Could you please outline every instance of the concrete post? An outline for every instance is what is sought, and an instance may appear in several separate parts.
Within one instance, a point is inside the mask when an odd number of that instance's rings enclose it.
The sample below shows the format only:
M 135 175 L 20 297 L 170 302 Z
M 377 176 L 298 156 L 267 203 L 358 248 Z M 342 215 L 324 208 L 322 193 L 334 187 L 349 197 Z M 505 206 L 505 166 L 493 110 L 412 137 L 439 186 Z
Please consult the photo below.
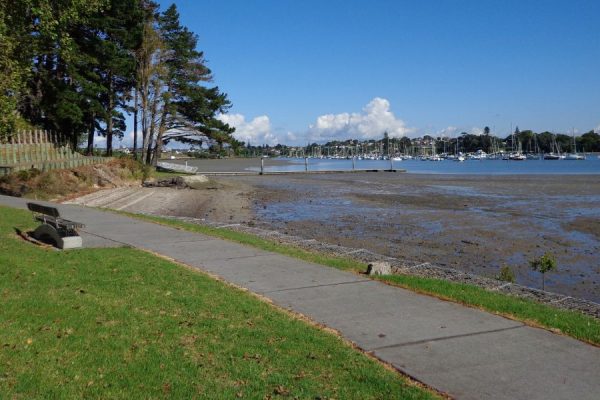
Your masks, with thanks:
M 305 156 L 305 172 L 308 172 L 308 158 L 309 157 Z
M 264 173 L 264 157 L 261 157 L 261 166 L 260 175 L 263 175 Z

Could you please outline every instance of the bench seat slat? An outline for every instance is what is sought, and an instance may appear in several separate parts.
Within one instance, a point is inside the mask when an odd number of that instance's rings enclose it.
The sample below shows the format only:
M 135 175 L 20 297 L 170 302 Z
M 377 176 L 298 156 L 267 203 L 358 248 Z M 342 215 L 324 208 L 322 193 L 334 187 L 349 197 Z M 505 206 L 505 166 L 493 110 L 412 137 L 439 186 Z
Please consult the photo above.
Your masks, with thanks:
M 30 211 L 38 213 L 43 214 L 56 218 L 60 217 L 60 215 L 58 209 L 54 207 L 45 206 L 40 204 L 34 203 L 27 203 L 27 206 Z
M 44 223 L 48 223 L 55 226 L 67 229 L 73 229 L 84 228 L 85 226 L 84 224 L 60 218 L 56 218 L 51 216 L 43 215 L 38 215 L 34 218 L 39 221 Z

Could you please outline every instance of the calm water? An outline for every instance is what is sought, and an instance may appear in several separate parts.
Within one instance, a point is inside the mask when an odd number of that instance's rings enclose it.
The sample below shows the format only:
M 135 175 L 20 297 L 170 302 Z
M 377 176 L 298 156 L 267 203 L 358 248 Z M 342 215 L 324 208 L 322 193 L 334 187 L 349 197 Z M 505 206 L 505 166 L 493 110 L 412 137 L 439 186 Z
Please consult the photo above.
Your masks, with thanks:
M 595 155 L 591 155 L 585 160 L 536 160 L 514 161 L 492 160 L 467 160 L 463 162 L 458 162 L 449 160 L 437 161 L 406 160 L 393 162 L 393 167 L 397 169 L 404 169 L 410 173 L 453 174 L 481 174 L 502 175 L 525 174 L 600 174 L 600 160 Z M 313 171 L 334 170 L 352 170 L 352 160 L 308 159 L 308 169 Z M 265 171 L 301 171 L 305 170 L 304 159 L 285 159 L 290 161 L 290 165 L 269 166 L 269 159 L 265 159 Z M 390 169 L 390 161 L 367 160 L 355 160 L 355 169 Z M 258 170 L 258 168 L 251 168 L 251 170 Z

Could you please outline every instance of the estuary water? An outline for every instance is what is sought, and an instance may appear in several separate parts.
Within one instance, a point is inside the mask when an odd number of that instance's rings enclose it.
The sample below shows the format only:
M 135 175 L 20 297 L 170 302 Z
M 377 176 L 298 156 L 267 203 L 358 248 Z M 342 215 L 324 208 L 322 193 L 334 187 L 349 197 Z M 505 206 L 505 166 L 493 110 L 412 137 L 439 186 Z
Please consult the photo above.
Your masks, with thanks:
M 435 161 L 409 160 L 396 161 L 382 160 L 354 160 L 354 168 L 358 170 L 380 170 L 393 168 L 405 170 L 409 173 L 438 174 L 467 174 L 490 175 L 521 175 L 540 174 L 571 175 L 600 174 L 600 159 L 595 155 L 588 155 L 586 160 L 534 160 L 516 161 L 494 160 L 467 160 L 460 162 L 451 160 Z M 353 161 L 344 159 L 308 159 L 308 171 L 322 171 L 353 170 Z M 264 161 L 265 171 L 269 172 L 280 171 L 305 171 L 305 160 L 296 158 L 283 158 L 273 159 L 278 161 L 285 160 L 287 164 L 268 165 L 271 160 L 267 157 Z M 259 166 L 248 168 L 254 171 L 259 170 Z

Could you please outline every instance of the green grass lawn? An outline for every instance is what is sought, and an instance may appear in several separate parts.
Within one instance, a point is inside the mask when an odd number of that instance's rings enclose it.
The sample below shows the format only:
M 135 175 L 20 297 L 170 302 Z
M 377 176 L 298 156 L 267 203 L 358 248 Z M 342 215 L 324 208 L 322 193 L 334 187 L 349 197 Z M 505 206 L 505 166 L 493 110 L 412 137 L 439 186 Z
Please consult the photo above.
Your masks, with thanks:
M 476 286 L 451 282 L 435 279 L 404 275 L 389 275 L 375 278 L 387 283 L 469 306 L 478 308 L 525 322 L 531 325 L 538 326 L 553 330 L 596 345 L 600 345 L 600 320 L 574 311 L 562 310 L 529 300 L 492 292 L 486 290 Z M 286 245 L 269 241 L 250 234 L 225 229 L 209 227 L 166 218 L 135 214 L 128 214 L 142 219 L 214 236 L 294 257 L 307 261 L 355 272 L 362 272 L 367 268 L 364 264 L 353 260 L 325 255 Z
M 74 250 L 62 252 L 36 246 L 17 238 L 13 228 L 24 230 L 34 227 L 30 213 L 0 206 L 0 399 L 62 398 L 146 399 L 157 398 L 213 398 L 390 399 L 419 399 L 436 397 L 432 393 L 415 386 L 400 375 L 354 349 L 335 335 L 321 330 L 289 315 L 245 292 L 179 265 L 131 248 Z

